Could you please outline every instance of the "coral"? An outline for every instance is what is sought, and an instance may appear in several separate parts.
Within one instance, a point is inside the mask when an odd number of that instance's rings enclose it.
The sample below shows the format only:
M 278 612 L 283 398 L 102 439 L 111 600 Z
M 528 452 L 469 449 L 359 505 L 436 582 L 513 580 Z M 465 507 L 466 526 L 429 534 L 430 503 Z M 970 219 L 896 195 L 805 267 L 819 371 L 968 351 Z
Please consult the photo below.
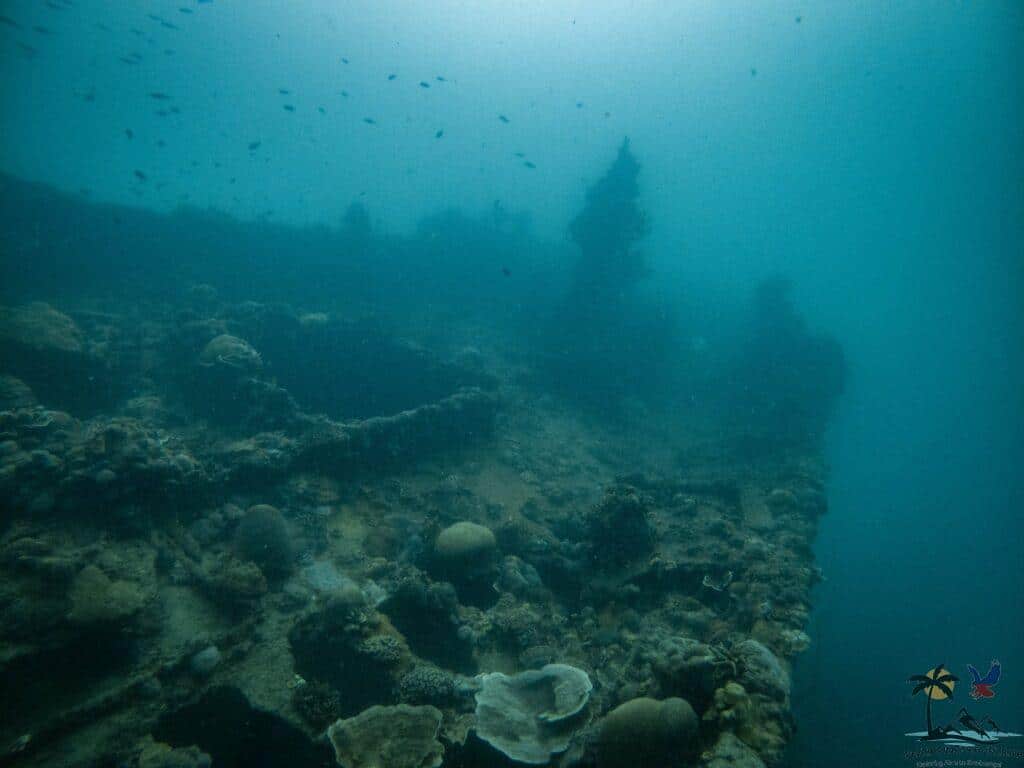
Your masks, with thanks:
M 400 699 L 405 703 L 418 704 L 432 704 L 442 706 L 451 700 L 455 691 L 455 682 L 452 674 L 433 665 L 418 665 L 400 678 L 398 685 Z
M 504 754 L 516 761 L 533 764 L 546 764 L 554 754 L 565 751 L 581 724 L 580 719 L 587 705 L 593 685 L 584 670 L 562 664 L 550 664 L 539 670 L 530 670 L 511 676 L 500 673 L 490 673 L 479 676 L 480 689 L 476 693 L 476 732 L 479 737 Z
M 317 730 L 325 728 L 331 723 L 340 718 L 342 714 L 342 709 L 339 693 L 328 685 L 319 681 L 311 681 L 294 687 L 292 695 L 292 703 L 296 710 L 304 720 Z
M 610 712 L 602 722 L 597 751 L 599 768 L 630 768 L 638 765 L 668 768 L 681 765 L 694 751 L 699 722 L 693 708 L 684 699 L 672 698 L 661 701 L 648 698 L 636 698 L 622 704 Z
M 257 370 L 262 367 L 262 360 L 258 352 L 247 342 L 237 337 L 226 334 L 222 334 L 215 337 L 208 342 L 200 353 L 199 360 L 200 364 L 207 367 L 226 366 L 243 371 Z
M 366 656 L 379 664 L 387 666 L 393 666 L 398 664 L 406 658 L 408 650 L 397 636 L 390 634 L 376 634 L 359 643 L 357 649 L 360 654 Z
M 209 574 L 200 580 L 206 588 L 210 597 L 227 607 L 235 608 L 248 606 L 267 592 L 267 582 L 263 573 L 256 564 L 242 561 L 230 556 L 221 559 Z
M 65 409 L 78 413 L 92 413 L 113 401 L 121 390 L 123 383 L 101 355 L 106 351 L 102 345 L 92 344 L 74 320 L 45 303 L 37 302 L 14 308 L 0 307 L 0 371 L 23 380 L 41 402 L 50 407 Z
M 487 527 L 470 522 L 463 521 L 454 524 L 441 531 L 435 540 L 434 549 L 435 556 L 447 565 L 463 567 L 472 566 L 477 567 L 493 558 L 496 547 L 496 539 L 494 533 Z
M 780 705 L 761 694 L 751 694 L 739 683 L 731 681 L 715 692 L 713 704 L 704 714 L 704 720 L 714 722 L 722 729 L 734 732 L 741 741 L 756 752 L 768 763 L 776 763 L 780 759 L 791 730 L 787 715 Z
M 83 569 L 75 578 L 70 587 L 69 594 L 71 605 L 68 617 L 73 623 L 85 625 L 95 625 L 118 624 L 131 619 L 142 609 L 146 601 L 144 593 L 135 585 L 129 582 L 111 579 L 96 566 L 90 565 Z
M 670 637 L 661 641 L 655 650 L 649 653 L 649 660 L 662 692 L 668 695 L 679 695 L 695 703 L 709 700 L 716 688 L 728 678 L 737 674 L 736 664 L 720 649 L 690 638 Z
M 703 753 L 701 763 L 704 768 L 765 768 L 765 764 L 757 754 L 732 733 L 727 731 L 722 733 L 713 748 Z
M 200 677 L 209 677 L 221 662 L 222 655 L 216 645 L 210 645 L 196 653 L 192 657 L 189 662 L 190 670 L 196 675 Z
M 235 550 L 240 558 L 255 563 L 268 578 L 280 577 L 287 574 L 293 569 L 295 562 L 295 552 L 287 525 L 279 510 L 272 506 L 264 504 L 251 506 L 246 512 L 235 531 Z
M 0 410 L 13 410 L 21 408 L 31 408 L 37 404 L 31 389 L 21 380 L 12 376 L 0 374 Z
M 82 352 L 84 347 L 82 332 L 71 318 L 43 302 L 34 302 L 19 308 L 8 308 L 0 307 L 0 343 L 15 343 L 37 350 L 56 350 L 75 353 Z
M 600 568 L 619 565 L 646 555 L 653 549 L 654 531 L 647 517 L 651 500 L 647 499 L 634 487 L 627 485 L 616 485 L 607 489 L 604 497 L 590 514 L 587 523 L 588 537 L 591 543 L 595 565 Z
M 789 675 L 775 655 L 761 643 L 752 639 L 747 639 L 734 646 L 732 652 L 737 659 L 741 670 L 740 681 L 750 691 L 760 693 L 779 701 L 788 701 L 790 689 L 790 680 Z
M 349 719 L 339 720 L 328 728 L 327 734 L 335 750 L 338 764 L 347 768 L 435 768 L 443 762 L 444 747 L 437 739 L 442 720 L 442 712 L 431 706 L 412 706 L 401 704 L 394 706 L 374 706 Z
M 154 741 L 152 737 L 148 736 L 142 746 L 136 762 L 137 768 L 212 768 L 212 758 L 195 746 L 174 748 L 167 744 Z

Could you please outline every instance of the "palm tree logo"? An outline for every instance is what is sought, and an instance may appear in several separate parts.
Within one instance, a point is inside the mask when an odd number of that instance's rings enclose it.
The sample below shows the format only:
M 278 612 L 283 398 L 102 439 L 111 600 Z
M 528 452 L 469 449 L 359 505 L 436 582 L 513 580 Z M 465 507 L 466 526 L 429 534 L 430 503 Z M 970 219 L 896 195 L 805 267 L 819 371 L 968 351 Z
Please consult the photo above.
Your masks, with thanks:
M 955 685 L 959 678 L 947 671 L 942 663 L 923 675 L 914 675 L 908 678 L 908 682 L 916 683 L 911 695 L 916 695 L 924 691 L 926 698 L 927 738 L 932 738 L 938 735 L 937 730 L 933 728 L 931 710 L 932 700 L 940 701 L 952 698 Z

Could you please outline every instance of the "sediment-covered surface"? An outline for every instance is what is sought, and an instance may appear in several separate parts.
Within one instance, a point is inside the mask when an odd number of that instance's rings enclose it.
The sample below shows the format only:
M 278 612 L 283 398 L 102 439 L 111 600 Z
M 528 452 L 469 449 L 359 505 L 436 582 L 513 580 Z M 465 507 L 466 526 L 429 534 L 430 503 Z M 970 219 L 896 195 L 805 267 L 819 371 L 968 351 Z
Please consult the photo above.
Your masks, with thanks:
M 691 429 L 665 428 L 642 414 L 614 428 L 541 392 L 485 345 L 471 361 L 419 346 L 392 332 L 280 306 L 221 304 L 199 292 L 188 311 L 102 313 L 40 303 L 3 308 L 0 396 L 0 668 L 3 762 L 28 766 L 245 766 L 268 754 L 293 766 L 346 765 L 632 765 L 626 743 L 642 744 L 648 765 L 760 766 L 776 764 L 791 732 L 789 662 L 807 645 L 808 591 L 819 577 L 810 553 L 817 520 L 825 510 L 824 471 L 812 450 L 752 451 L 743 429 L 695 420 Z

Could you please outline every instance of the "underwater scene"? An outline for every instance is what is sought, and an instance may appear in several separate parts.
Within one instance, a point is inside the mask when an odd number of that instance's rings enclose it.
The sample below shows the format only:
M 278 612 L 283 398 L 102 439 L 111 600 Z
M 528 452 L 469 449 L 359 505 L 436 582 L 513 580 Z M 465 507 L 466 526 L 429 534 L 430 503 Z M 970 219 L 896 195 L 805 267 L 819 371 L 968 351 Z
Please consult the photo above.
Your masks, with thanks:
M 2 0 L 0 29 L 0 767 L 123 768 L 803 768 L 859 766 L 1024 766 L 1024 3 L 1017 2 L 785 0 Z

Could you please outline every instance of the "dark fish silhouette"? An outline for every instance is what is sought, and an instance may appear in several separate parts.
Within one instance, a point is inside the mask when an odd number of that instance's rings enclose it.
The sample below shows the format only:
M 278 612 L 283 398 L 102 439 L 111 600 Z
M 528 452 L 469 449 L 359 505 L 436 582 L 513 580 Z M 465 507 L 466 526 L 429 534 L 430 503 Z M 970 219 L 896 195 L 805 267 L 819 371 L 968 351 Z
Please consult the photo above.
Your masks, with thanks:
M 133 173 L 136 178 L 140 181 L 145 182 L 148 178 L 146 174 L 140 170 L 136 169 Z
M 134 136 L 132 129 L 128 128 L 129 129 L 125 129 L 125 134 L 128 139 L 132 139 Z
M 318 112 L 321 114 L 325 114 L 325 108 L 322 106 L 318 106 Z
M 529 169 L 533 169 L 537 168 L 535 164 L 529 161 L 524 161 L 523 165 Z
M 445 130 L 441 129 L 435 133 L 435 139 L 440 139 L 443 135 Z
M 363 122 L 368 124 L 375 125 L 377 121 L 372 118 L 368 117 L 364 117 Z
M 582 101 L 577 101 L 575 105 L 577 109 L 579 109 L 583 108 L 584 104 Z
M 180 13 L 187 14 L 192 14 L 193 10 L 188 8 L 182 7 L 178 9 Z
M 51 34 L 51 30 L 44 26 L 37 25 L 33 27 L 34 31 L 40 34 L 47 35 Z
M 0 23 L 13 28 L 17 29 L 21 29 L 21 25 L 13 19 L 5 15 L 0 15 Z
M 796 16 L 795 21 L 798 25 L 799 24 L 802 22 L 802 17 L 800 16 Z
M 447 82 L 446 78 L 442 76 L 438 75 L 437 77 L 436 75 L 436 80 L 439 82 Z
M 751 67 L 750 72 L 751 77 L 756 77 L 758 73 L 757 69 L 756 68 L 752 68 Z
M 178 26 L 168 21 L 164 20 L 165 21 L 161 21 L 161 26 L 169 29 L 178 30 L 179 28 Z
M 253 141 L 248 144 L 249 151 L 253 151 L 257 149 L 261 146 L 261 141 Z
M 498 118 L 501 122 L 506 123 L 506 124 L 510 122 L 508 118 L 504 115 L 502 114 L 498 116 Z
M 282 95 L 290 95 L 291 91 L 287 89 L 282 88 L 278 88 L 278 93 Z
M 169 96 L 164 92 L 151 92 L 150 95 L 152 99 L 159 100 L 168 100 Z
M 503 266 L 501 270 L 503 275 L 507 278 L 511 276 L 511 271 L 507 266 Z
M 520 158 L 524 158 L 525 156 L 526 155 L 522 152 L 516 152 L 515 151 L 514 156 Z
M 972 685 L 970 693 L 971 698 L 978 700 L 985 698 L 993 698 L 996 694 L 991 688 L 998 683 L 1001 675 L 1001 663 L 997 660 L 993 660 L 986 675 L 982 677 L 976 668 L 968 663 L 967 667 L 972 679 Z
M 390 81 L 392 81 L 396 79 L 396 75 L 394 74 L 389 74 L 386 78 Z
M 349 95 L 347 91 L 342 89 L 341 94 L 342 97 L 347 99 Z
M 429 83 L 425 81 L 420 81 L 419 85 L 420 85 L 421 88 L 429 88 L 431 87 Z
M 295 111 L 295 107 L 290 104 L 286 104 L 282 106 L 284 110 L 289 112 L 293 112 Z
M 34 58 L 38 53 L 37 49 L 30 45 L 26 43 L 18 41 L 17 46 L 28 58 Z
M 349 65 L 349 61 L 347 58 L 343 57 L 342 56 L 341 61 L 342 63 L 347 65 L 348 63 Z

